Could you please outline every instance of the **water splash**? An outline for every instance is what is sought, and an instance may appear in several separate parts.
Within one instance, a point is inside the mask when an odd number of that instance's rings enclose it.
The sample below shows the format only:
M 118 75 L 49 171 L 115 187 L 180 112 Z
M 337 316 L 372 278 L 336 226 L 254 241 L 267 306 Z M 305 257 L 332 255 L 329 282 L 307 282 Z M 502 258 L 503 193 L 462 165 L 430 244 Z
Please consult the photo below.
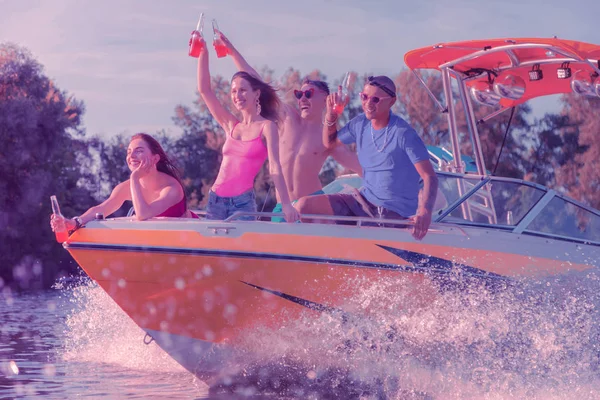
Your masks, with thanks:
M 126 314 L 110 297 L 107 293 L 88 279 L 84 278 L 68 286 L 60 285 L 56 287 L 62 290 L 62 295 L 71 303 L 72 309 L 67 313 L 65 331 L 63 332 L 64 342 L 63 361 L 93 362 L 111 364 L 124 368 L 160 372 L 185 372 L 187 371 L 153 343 L 147 345 L 143 343 L 145 332 L 134 323 Z
M 313 389 L 332 398 L 359 397 L 369 398 L 462 399 L 567 399 L 600 399 L 600 364 L 598 339 L 600 335 L 600 283 L 596 273 L 583 274 L 579 273 L 544 280 L 514 282 L 499 288 L 480 281 L 466 281 L 461 277 L 455 282 L 431 282 L 420 286 L 421 296 L 415 295 L 415 288 L 406 277 L 389 278 L 374 285 L 351 279 L 347 285 L 364 288 L 348 304 L 349 313 L 341 315 L 323 313 L 317 318 L 311 310 L 301 319 L 293 321 L 275 333 L 260 328 L 246 337 L 249 368 L 223 385 L 238 388 L 244 385 L 272 390 L 277 386 L 287 394 L 309 397 Z M 437 289 L 438 296 L 431 296 L 431 288 Z M 339 395 L 341 385 L 346 392 Z
M 357 279 L 347 279 L 347 285 L 361 288 L 357 295 L 345 303 L 344 312 L 319 313 L 309 310 L 300 318 L 292 320 L 276 332 L 260 327 L 249 333 L 240 347 L 245 349 L 245 367 L 223 378 L 212 392 L 227 390 L 243 396 L 262 394 L 302 398 L 473 399 L 600 399 L 600 367 L 598 339 L 600 335 L 600 279 L 596 273 L 575 273 L 538 281 L 513 281 L 508 284 L 494 285 L 477 280 L 467 281 L 462 277 L 450 277 L 445 281 L 415 281 L 414 275 L 389 276 L 375 284 Z M 145 346 L 142 341 L 144 333 L 101 289 L 87 282 L 63 291 L 74 307 L 66 321 L 64 360 L 109 363 L 112 369 L 120 367 L 155 372 L 184 371 L 181 367 L 155 345 Z M 285 319 L 285 314 L 273 317 Z
M 92 398 L 162 398 L 179 399 L 204 398 L 208 391 L 207 386 L 175 363 L 154 344 L 147 346 L 141 344 L 143 334 L 103 292 L 86 280 L 81 281 L 76 278 L 74 282 L 58 284 L 55 291 L 25 294 L 13 293 L 6 286 L 0 290 L 0 388 L 1 398 L 38 398 L 61 399 L 85 396 Z

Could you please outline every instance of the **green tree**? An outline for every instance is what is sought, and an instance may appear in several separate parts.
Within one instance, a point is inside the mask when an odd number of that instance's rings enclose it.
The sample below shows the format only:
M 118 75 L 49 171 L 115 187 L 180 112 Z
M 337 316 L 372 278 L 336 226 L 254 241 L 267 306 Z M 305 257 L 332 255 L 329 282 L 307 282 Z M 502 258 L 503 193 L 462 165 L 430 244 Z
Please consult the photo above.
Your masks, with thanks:
M 572 124 L 567 115 L 547 113 L 544 117 L 538 120 L 534 121 L 532 132 L 532 143 L 527 149 L 527 158 L 528 162 L 526 178 L 527 180 L 551 187 L 556 187 L 556 170 L 561 166 L 571 161 L 578 146 L 576 136 L 572 134 L 561 135 L 561 130 Z
M 398 100 L 394 108 L 394 112 L 398 113 L 410 123 L 420 135 L 426 144 L 430 145 L 439 146 L 445 144 L 449 149 L 447 114 L 442 113 L 430 97 L 422 84 L 410 70 L 404 69 L 394 79 L 396 84 L 398 95 Z M 439 74 L 429 73 L 424 73 L 423 79 L 438 101 L 444 105 L 444 95 L 441 77 Z
M 54 281 L 57 275 L 70 272 L 75 268 L 66 252 L 55 241 L 49 225 L 51 211 L 49 197 L 53 194 L 57 195 L 64 214 L 75 215 L 94 201 L 90 191 L 96 184 L 89 168 L 92 162 L 81 125 L 81 117 L 84 111 L 83 104 L 59 89 L 43 73 L 42 67 L 27 50 L 12 44 L 1 44 L 0 49 L 0 141 L 2 145 L 0 156 L 0 251 L 2 257 L 0 264 L 1 283 L 12 282 L 23 288 L 40 287 L 45 283 Z
M 93 168 L 96 173 L 97 183 L 93 191 L 95 199 L 94 205 L 104 201 L 118 184 L 128 179 L 131 172 L 128 167 L 126 161 L 127 149 L 129 142 L 129 138 L 120 133 L 108 139 L 102 139 L 96 136 L 88 140 L 89 149 L 95 161 Z M 126 216 L 132 205 L 131 202 L 125 202 L 121 208 L 112 215 L 114 217 Z
M 587 98 L 573 94 L 567 94 L 562 97 L 563 108 L 561 114 L 564 118 L 562 126 L 557 126 L 563 145 L 561 149 L 562 155 L 560 155 L 556 163 L 556 182 L 558 187 L 568 195 L 595 208 L 600 208 L 600 156 L 600 142 L 598 138 L 600 131 L 600 119 L 597 111 L 600 107 L 600 98 Z
M 96 192 L 97 200 L 104 200 L 117 185 L 129 178 L 130 172 L 126 162 L 127 148 L 129 141 L 121 133 L 108 139 L 102 139 L 96 136 L 88 141 L 90 147 L 94 150 L 97 161 L 97 175 L 100 186 Z

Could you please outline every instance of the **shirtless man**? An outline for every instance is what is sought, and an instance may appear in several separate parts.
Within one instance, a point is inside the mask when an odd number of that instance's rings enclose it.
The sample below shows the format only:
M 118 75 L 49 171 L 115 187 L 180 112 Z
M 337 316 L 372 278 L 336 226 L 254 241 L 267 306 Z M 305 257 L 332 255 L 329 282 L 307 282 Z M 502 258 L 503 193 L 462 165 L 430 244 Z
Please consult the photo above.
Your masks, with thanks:
M 280 130 L 279 153 L 283 174 L 289 193 L 289 198 L 296 200 L 302 197 L 322 193 L 322 187 L 319 177 L 319 173 L 327 157 L 331 155 L 335 160 L 345 167 L 360 174 L 362 170 L 356 154 L 344 146 L 338 146 L 329 150 L 322 142 L 323 121 L 327 97 L 330 93 L 326 82 L 313 80 L 304 80 L 300 90 L 294 90 L 298 103 L 298 110 L 290 104 L 283 104 L 280 110 L 282 125 Z M 238 70 L 247 72 L 256 77 L 262 79 L 224 35 L 220 33 L 222 39 Z M 279 203 L 272 212 L 282 212 Z M 283 221 L 283 218 L 273 218 L 272 221 Z M 279 193 L 276 198 L 279 202 Z

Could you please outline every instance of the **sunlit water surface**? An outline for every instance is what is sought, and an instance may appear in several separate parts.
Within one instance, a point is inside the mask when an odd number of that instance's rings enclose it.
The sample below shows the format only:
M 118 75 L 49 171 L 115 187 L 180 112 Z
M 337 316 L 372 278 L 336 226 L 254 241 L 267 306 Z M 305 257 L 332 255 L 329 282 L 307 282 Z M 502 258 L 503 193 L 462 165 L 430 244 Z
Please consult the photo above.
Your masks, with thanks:
M 442 296 L 411 311 L 398 305 L 412 304 L 419 295 L 402 276 L 370 286 L 356 280 L 347 284 L 364 286 L 360 295 L 349 302 L 350 313 L 346 315 L 323 313 L 315 319 L 315 311 L 307 311 L 306 317 L 291 322 L 277 332 L 261 331 L 249 332 L 246 338 L 247 367 L 229 377 L 212 390 L 180 366 L 153 343 L 143 344 L 144 334 L 100 288 L 86 280 L 58 286 L 51 291 L 28 295 L 17 295 L 0 287 L 0 398 L 168 398 L 173 399 L 228 398 L 452 399 L 600 399 L 599 327 L 600 281 L 595 273 L 586 272 L 531 282 L 516 282 L 500 287 L 473 282 L 466 285 L 444 282 Z M 426 290 L 440 289 L 435 282 Z

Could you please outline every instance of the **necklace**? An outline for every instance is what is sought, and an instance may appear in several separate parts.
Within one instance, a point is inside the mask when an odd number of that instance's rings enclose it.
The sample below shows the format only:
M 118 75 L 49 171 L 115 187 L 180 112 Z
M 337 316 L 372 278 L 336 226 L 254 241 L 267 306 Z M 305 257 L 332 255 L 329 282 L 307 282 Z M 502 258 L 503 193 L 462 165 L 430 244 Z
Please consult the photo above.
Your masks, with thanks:
M 374 133 L 373 129 L 373 125 L 371 123 L 371 135 L 373 144 L 376 150 L 380 153 L 382 153 L 388 143 L 388 135 L 389 121 L 385 129 L 385 133 L 383 145 L 381 149 L 378 147 L 375 141 Z

